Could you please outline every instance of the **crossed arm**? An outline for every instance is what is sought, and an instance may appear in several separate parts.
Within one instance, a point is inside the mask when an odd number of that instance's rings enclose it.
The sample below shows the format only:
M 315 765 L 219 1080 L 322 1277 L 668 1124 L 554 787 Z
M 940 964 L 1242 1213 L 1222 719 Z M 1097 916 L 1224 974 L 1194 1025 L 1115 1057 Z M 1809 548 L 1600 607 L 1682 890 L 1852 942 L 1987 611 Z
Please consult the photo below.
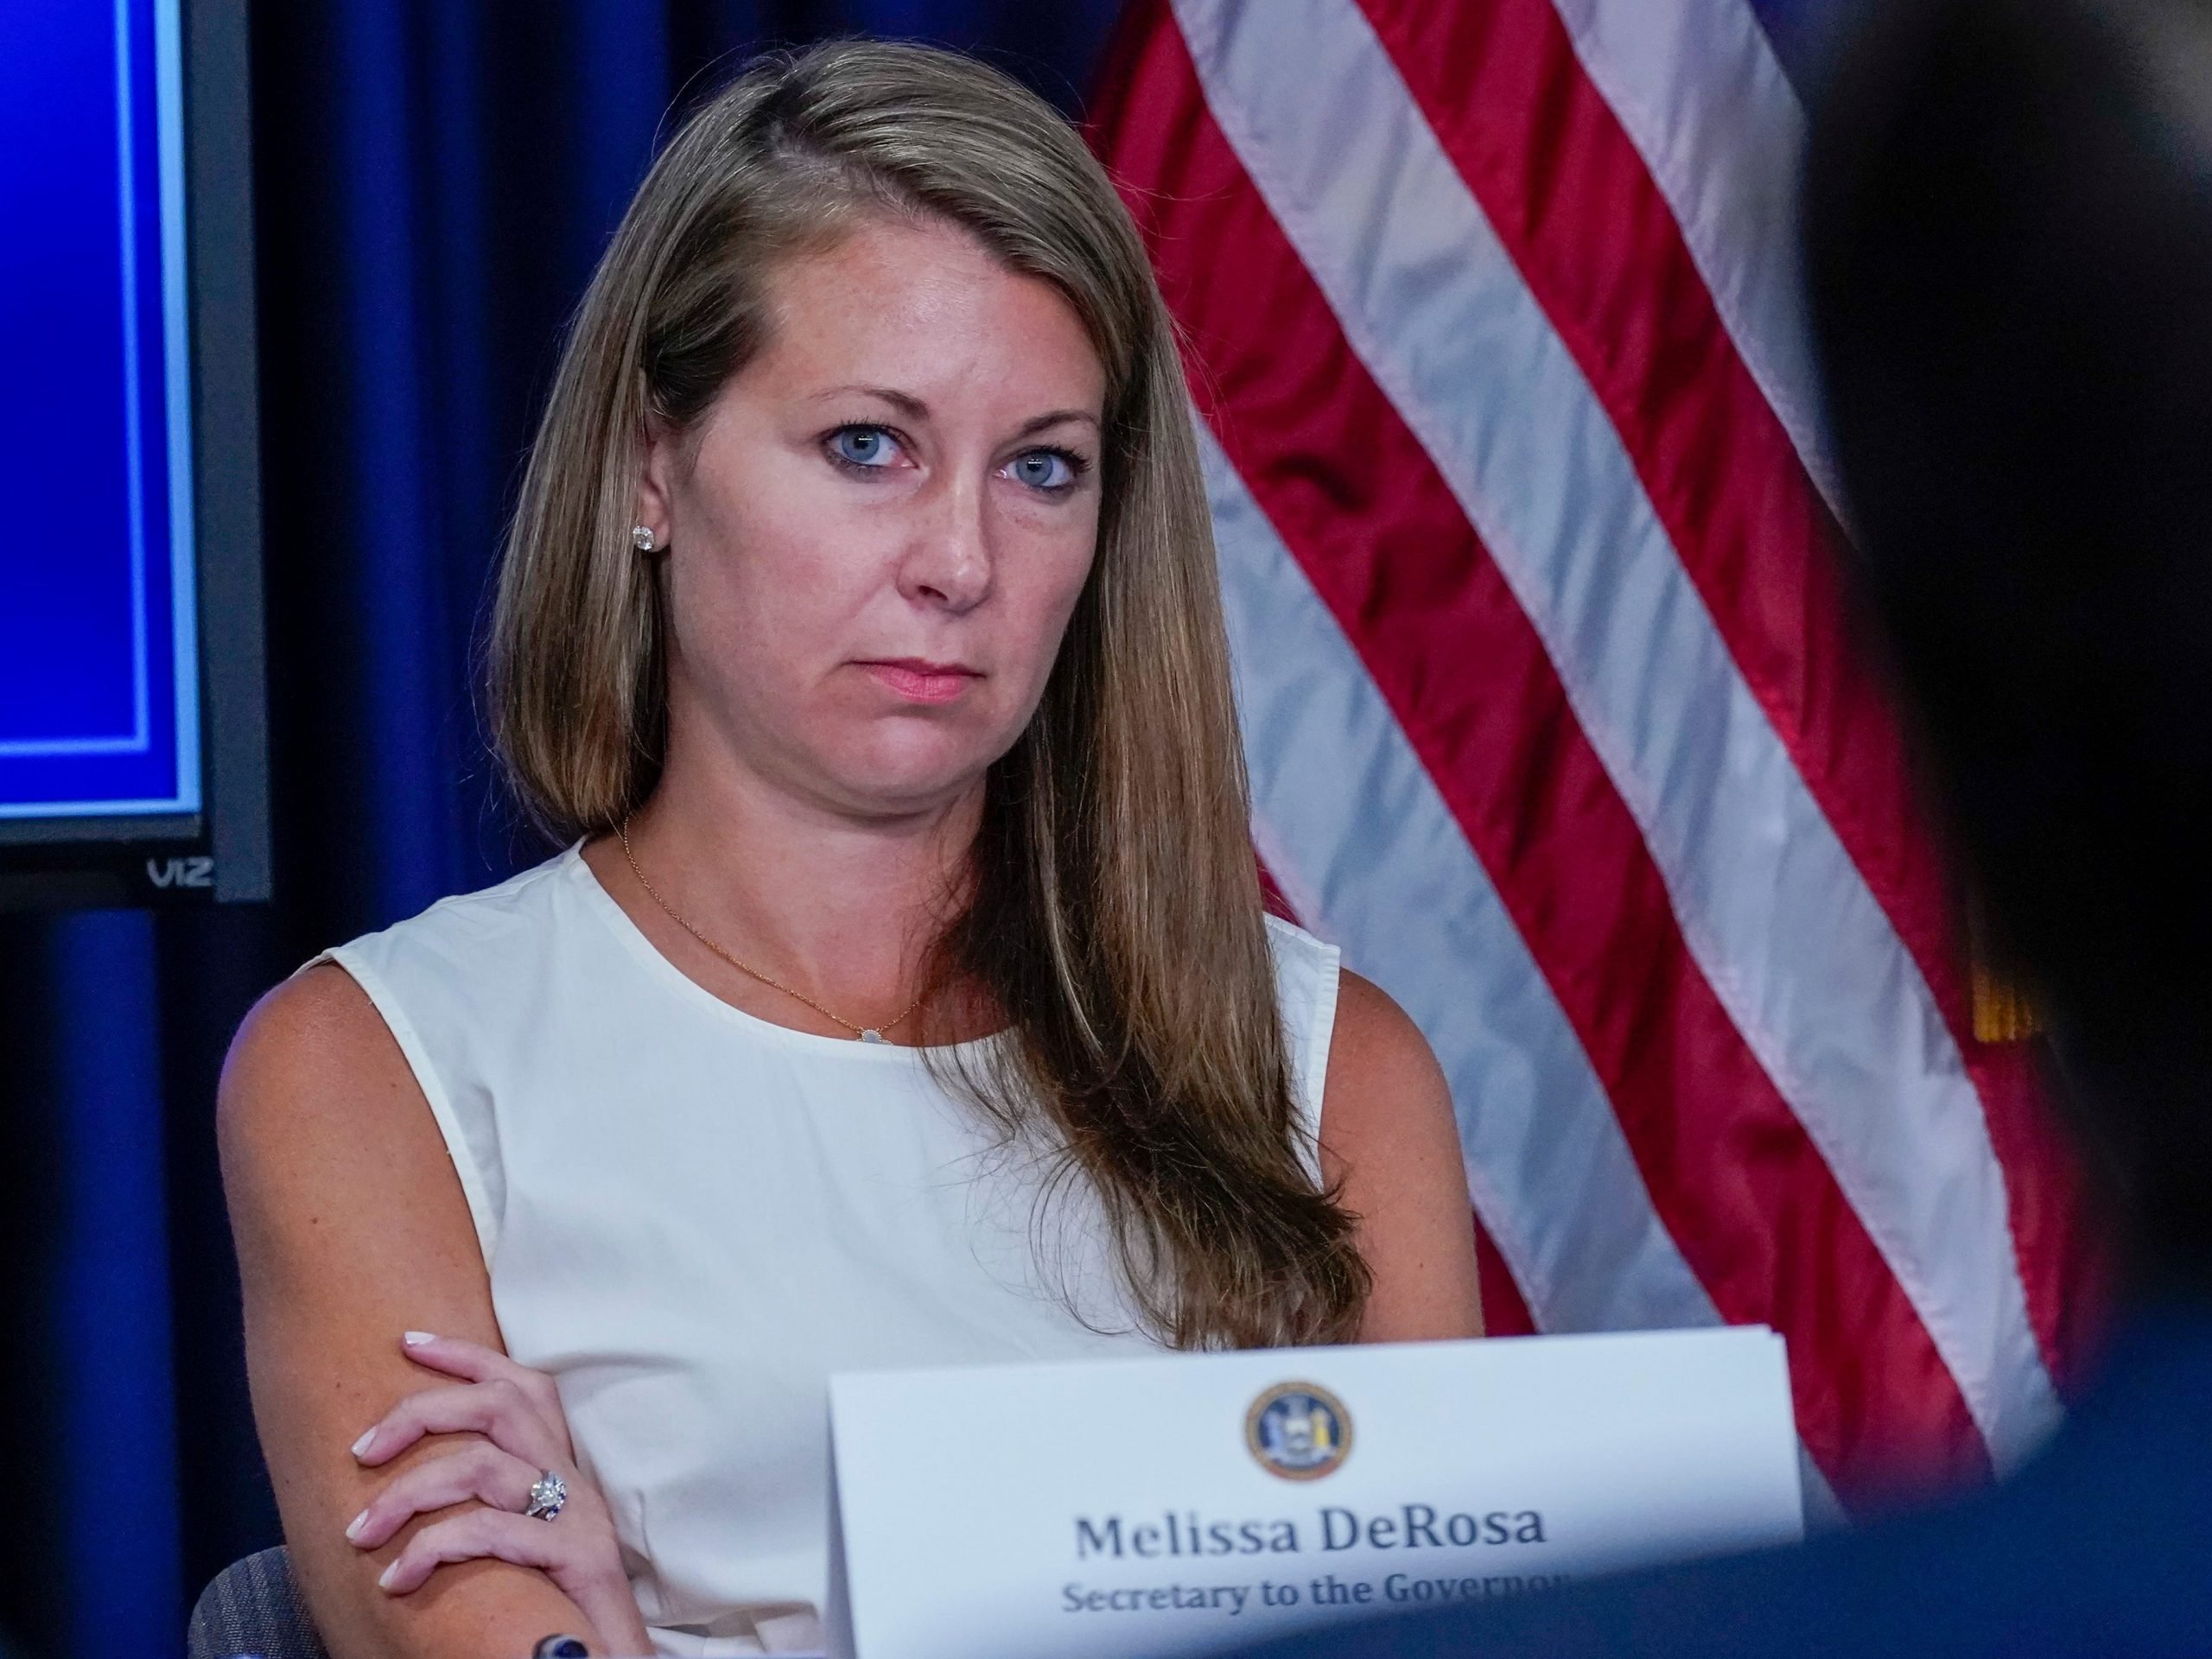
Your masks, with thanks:
M 461 1548 L 505 1525 L 523 1545 L 550 1546 L 589 1530 L 581 1523 L 563 1535 L 505 1507 L 461 1499 L 410 1516 L 378 1547 L 361 1549 L 346 1535 L 347 1523 L 385 1494 L 365 1531 L 383 1531 L 398 1492 L 434 1502 L 461 1484 L 510 1482 L 524 1463 L 496 1446 L 503 1439 L 546 1468 L 569 1448 L 550 1384 L 518 1366 L 500 1376 L 502 1344 L 480 1250 L 457 1177 L 418 1085 L 376 1010 L 342 969 L 321 965 L 277 988 L 252 1013 L 234 1045 L 222 1082 L 217 1117 L 225 1183 L 241 1268 L 248 1369 L 256 1418 L 296 1575 L 333 1659 L 520 1659 L 547 1633 L 575 1633 L 597 1654 L 646 1654 L 652 1649 L 626 1588 L 597 1582 L 588 1611 L 546 1571 L 487 1555 L 442 1566 L 409 1544 L 427 1529 L 454 1522 L 431 1539 Z M 479 1362 L 448 1341 L 436 1374 L 409 1354 L 403 1333 L 423 1330 L 491 1351 Z M 481 1371 L 492 1385 L 460 1398 L 448 1363 Z M 391 1414 L 380 1443 L 353 1452 L 365 1430 Z M 576 1483 L 586 1523 L 597 1497 Z

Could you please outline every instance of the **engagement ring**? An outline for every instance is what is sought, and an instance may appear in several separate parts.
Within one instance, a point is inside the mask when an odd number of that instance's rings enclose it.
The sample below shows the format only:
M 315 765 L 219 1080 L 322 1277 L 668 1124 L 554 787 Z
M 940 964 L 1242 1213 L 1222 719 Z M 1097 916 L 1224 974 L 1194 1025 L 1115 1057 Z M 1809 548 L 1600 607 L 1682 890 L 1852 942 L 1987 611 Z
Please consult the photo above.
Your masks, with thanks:
M 531 1489 L 528 1504 L 524 1513 L 526 1516 L 550 1521 L 557 1516 L 565 1503 L 567 1493 L 564 1481 L 552 1471 L 546 1470 Z

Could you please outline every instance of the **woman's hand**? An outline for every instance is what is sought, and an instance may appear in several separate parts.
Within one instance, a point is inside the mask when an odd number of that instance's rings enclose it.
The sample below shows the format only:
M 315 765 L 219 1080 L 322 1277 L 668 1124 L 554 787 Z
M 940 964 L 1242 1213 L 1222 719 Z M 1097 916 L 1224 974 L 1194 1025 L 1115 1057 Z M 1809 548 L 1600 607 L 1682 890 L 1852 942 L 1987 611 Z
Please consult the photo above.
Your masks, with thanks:
M 404 1595 L 420 1587 L 442 1564 L 488 1557 L 541 1569 L 593 1622 L 603 1640 L 620 1654 L 651 1654 L 652 1646 L 623 1570 L 612 1518 L 601 1497 L 576 1469 L 563 1414 L 552 1380 L 480 1344 L 410 1332 L 403 1341 L 409 1359 L 463 1382 L 407 1395 L 354 1444 L 353 1454 L 365 1466 L 380 1467 L 429 1433 L 474 1433 L 482 1439 L 410 1466 L 388 1483 L 347 1529 L 346 1537 L 361 1550 L 378 1549 L 413 1517 L 474 1499 L 485 1505 L 424 1526 L 401 1548 L 378 1581 L 390 1594 Z M 549 1470 L 567 1486 L 565 1503 L 551 1520 L 527 1516 L 533 1487 Z

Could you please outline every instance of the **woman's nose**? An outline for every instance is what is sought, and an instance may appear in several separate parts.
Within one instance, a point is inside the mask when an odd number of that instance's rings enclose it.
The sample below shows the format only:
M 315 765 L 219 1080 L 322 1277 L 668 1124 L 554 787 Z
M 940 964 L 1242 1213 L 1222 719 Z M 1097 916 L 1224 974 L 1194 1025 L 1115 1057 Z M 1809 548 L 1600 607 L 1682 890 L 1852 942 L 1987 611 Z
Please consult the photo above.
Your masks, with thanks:
M 973 608 L 990 594 L 993 568 L 982 492 L 976 489 L 948 488 L 938 493 L 909 543 L 900 571 L 900 588 L 908 598 L 958 612 Z

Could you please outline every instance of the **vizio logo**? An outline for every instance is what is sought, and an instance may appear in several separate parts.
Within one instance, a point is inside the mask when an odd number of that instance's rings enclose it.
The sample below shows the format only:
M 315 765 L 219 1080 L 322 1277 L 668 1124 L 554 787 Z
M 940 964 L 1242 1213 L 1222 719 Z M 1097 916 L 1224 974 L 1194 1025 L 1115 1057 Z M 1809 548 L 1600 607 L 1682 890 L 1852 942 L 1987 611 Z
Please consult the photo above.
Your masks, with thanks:
M 195 889 L 212 888 L 214 884 L 213 857 L 202 855 L 145 861 L 145 869 L 149 880 L 156 889 L 189 888 Z

